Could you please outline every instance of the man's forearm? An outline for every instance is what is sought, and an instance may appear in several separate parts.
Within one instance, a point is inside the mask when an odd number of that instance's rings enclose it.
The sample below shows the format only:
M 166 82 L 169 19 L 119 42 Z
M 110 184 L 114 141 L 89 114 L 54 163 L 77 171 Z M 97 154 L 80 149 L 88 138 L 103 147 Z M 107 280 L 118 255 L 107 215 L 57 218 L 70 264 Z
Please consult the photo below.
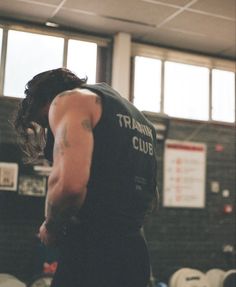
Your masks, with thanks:
M 60 197 L 59 199 L 57 195 L 57 200 L 53 199 L 48 196 L 46 200 L 45 211 L 46 222 L 46 226 L 49 232 L 56 233 L 61 233 L 65 227 L 72 223 L 73 222 L 74 223 L 79 220 L 78 219 L 78 213 L 81 206 L 81 204 L 80 193 L 79 193 L 72 196 Z
M 70 209 L 69 207 L 65 208 L 51 204 L 49 201 L 47 201 L 46 206 L 46 216 L 45 225 L 48 231 L 49 232 L 55 235 L 56 235 L 60 234 L 64 232 L 65 226 L 68 222 L 70 217 L 68 214 Z

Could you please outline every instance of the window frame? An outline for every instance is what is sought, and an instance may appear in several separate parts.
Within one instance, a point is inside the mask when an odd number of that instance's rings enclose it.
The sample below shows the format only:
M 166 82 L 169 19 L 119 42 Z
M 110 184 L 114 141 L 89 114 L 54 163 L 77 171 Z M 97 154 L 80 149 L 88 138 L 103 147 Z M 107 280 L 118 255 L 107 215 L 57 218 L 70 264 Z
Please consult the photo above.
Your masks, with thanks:
M 67 67 L 68 43 L 70 39 L 89 42 L 96 43 L 98 47 L 109 47 L 110 43 L 113 42 L 111 38 L 100 37 L 87 34 L 83 34 L 76 31 L 69 31 L 57 28 L 53 28 L 35 24 L 25 24 L 12 21 L 0 20 L 0 26 L 3 30 L 2 42 L 2 46 L 0 68 L 0 96 L 8 97 L 4 93 L 4 87 L 6 64 L 7 48 L 8 34 L 9 30 L 13 30 L 21 32 L 26 32 L 42 35 L 52 36 L 56 37 L 60 37 L 64 39 L 63 61 L 62 62 L 63 67 Z M 7 98 L 13 98 L 19 99 L 19 97 L 12 96 Z M 98 75 L 98 71 L 97 73 L 96 77 Z
M 210 84 L 210 75 L 211 71 L 209 68 L 194 64 L 187 63 L 189 64 L 172 61 L 166 60 L 165 59 L 164 63 L 165 74 L 164 73 L 163 78 L 164 84 L 163 89 L 164 91 L 166 87 L 165 86 L 165 76 L 167 77 L 166 72 L 167 66 L 166 68 L 166 63 L 178 64 L 182 65 L 189 66 L 190 69 L 194 67 L 195 68 L 203 68 L 207 69 L 208 74 L 206 78 L 206 79 L 208 82 L 208 92 L 207 90 L 208 96 L 210 96 L 209 92 L 210 92 L 209 86 Z M 185 120 L 189 120 L 204 121 L 209 121 L 210 106 L 209 105 L 209 98 L 208 99 L 208 111 L 206 116 L 208 116 L 208 119 L 204 120 L 205 119 L 192 118 L 184 116 L 180 117 L 176 116 L 171 116 L 170 114 L 170 117 L 175 118 L 177 118 Z M 166 96 L 167 98 L 167 96 L 163 90 L 163 98 Z M 164 102 L 164 106 L 165 108 L 165 104 Z M 165 113 L 165 109 L 163 109 L 164 111 Z M 185 101 L 184 104 L 186 104 Z M 177 92 L 179 92 L 178 90 Z
M 236 119 L 236 109 L 235 112 L 235 121 L 233 122 L 218 121 L 212 119 L 212 70 L 217 69 L 227 71 L 234 72 L 236 77 L 235 63 L 233 60 L 229 60 L 213 57 L 178 51 L 172 49 L 162 48 L 154 46 L 133 42 L 131 50 L 131 57 L 133 60 L 135 56 L 139 56 L 151 58 L 158 59 L 162 61 L 162 68 L 163 70 L 161 76 L 161 99 L 160 114 L 164 114 L 164 83 L 165 67 L 164 62 L 167 61 L 174 62 L 182 64 L 188 64 L 203 67 L 209 68 L 209 99 L 208 97 L 209 105 L 208 120 L 189 119 L 183 118 L 178 118 L 170 116 L 170 118 L 182 120 L 186 120 L 200 122 L 208 122 L 217 123 L 230 126 L 235 125 Z M 133 90 L 134 83 L 132 83 L 131 100 L 134 96 L 134 88 Z M 134 72 L 134 65 L 132 60 L 132 69 Z M 132 77 L 132 81 L 134 81 L 134 77 Z M 236 92 L 235 97 L 236 99 Z
M 211 100 L 211 112 L 210 117 L 211 115 L 211 121 L 216 122 L 229 123 L 235 124 L 236 122 L 236 71 L 232 73 L 234 73 L 234 81 L 235 79 L 234 86 L 234 116 L 234 120 L 235 121 L 231 122 L 220 120 L 214 120 L 213 117 L 213 86 L 213 70 L 218 70 L 224 72 L 233 72 L 228 70 L 216 68 L 215 67 L 211 69 L 211 92 L 210 96 Z
M 155 112 L 151 111 L 151 113 L 163 113 L 163 109 L 164 105 L 163 100 L 163 90 L 162 88 L 164 83 L 162 82 L 163 74 L 163 66 L 164 64 L 162 60 L 156 58 L 160 63 L 160 73 L 161 77 L 160 82 L 161 87 L 160 88 L 160 97 L 159 101 L 160 105 L 160 112 Z M 142 57 L 144 56 L 136 56 L 132 58 L 132 64 L 133 66 L 131 70 L 132 76 L 132 81 L 131 88 L 132 86 L 131 95 L 131 99 L 130 99 L 134 104 L 135 94 L 134 96 L 135 84 L 135 69 L 136 65 L 135 61 L 135 57 Z M 148 57 L 144 57 L 146 58 L 152 59 L 154 58 Z M 158 104 L 158 96 L 157 98 L 157 106 Z

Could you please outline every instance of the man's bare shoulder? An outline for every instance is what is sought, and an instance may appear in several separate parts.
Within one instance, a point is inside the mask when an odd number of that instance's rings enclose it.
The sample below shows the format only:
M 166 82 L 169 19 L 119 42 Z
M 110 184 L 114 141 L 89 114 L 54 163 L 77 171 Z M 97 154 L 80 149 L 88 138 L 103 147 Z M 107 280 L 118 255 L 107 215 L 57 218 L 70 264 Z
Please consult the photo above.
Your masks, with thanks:
M 83 89 L 77 88 L 76 89 L 64 91 L 65 92 L 60 93 L 56 96 L 52 102 L 52 105 L 56 105 L 61 103 L 66 104 L 70 104 L 76 105 L 76 103 L 82 104 L 81 103 L 87 104 L 86 103 L 86 102 L 95 101 L 99 101 L 98 98 L 100 98 L 98 95 L 91 91 L 87 89 Z
M 95 126 L 98 121 L 101 117 L 102 107 L 100 96 L 87 89 L 81 89 L 77 88 L 72 90 L 65 91 L 57 95 L 52 102 L 50 108 L 49 112 L 50 118 L 54 115 L 58 115 L 68 114 L 68 111 L 77 115 L 86 113 L 92 118 L 93 126 Z

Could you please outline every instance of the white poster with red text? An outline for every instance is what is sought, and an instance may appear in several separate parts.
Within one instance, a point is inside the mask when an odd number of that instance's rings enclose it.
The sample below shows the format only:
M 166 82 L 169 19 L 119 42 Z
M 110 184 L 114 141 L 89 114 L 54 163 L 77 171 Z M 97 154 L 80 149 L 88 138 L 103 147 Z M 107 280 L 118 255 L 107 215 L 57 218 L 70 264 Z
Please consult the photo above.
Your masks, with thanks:
M 163 204 L 166 207 L 175 207 L 198 208 L 205 208 L 205 189 L 206 167 L 206 145 L 203 143 L 182 141 L 170 140 L 165 141 L 164 162 L 164 181 Z

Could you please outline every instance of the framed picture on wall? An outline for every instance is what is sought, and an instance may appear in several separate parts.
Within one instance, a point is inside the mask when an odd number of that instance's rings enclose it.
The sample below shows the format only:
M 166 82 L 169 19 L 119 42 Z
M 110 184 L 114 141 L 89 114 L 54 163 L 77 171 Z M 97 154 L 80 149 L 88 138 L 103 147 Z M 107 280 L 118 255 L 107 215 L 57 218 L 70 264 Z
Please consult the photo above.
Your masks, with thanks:
M 15 191 L 17 190 L 18 172 L 18 164 L 16 163 L 14 163 L 0 162 L 0 190 Z
M 31 175 L 21 175 L 19 178 L 19 182 L 18 191 L 20 195 L 31 196 L 35 196 L 42 197 L 46 195 L 46 177 Z

